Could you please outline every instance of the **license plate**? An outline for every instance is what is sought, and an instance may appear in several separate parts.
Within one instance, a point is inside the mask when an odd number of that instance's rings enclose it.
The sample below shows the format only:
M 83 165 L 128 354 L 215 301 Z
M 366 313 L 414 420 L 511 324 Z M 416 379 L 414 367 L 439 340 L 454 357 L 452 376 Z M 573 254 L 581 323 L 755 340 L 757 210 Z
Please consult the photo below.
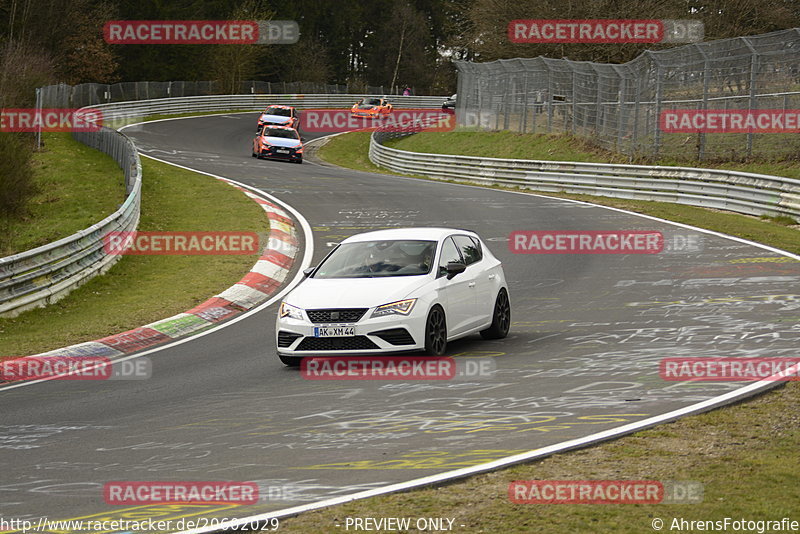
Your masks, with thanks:
M 276 149 L 276 152 L 279 153 L 288 154 L 290 151 L 287 149 Z
M 314 327 L 314 337 L 346 337 L 355 336 L 355 327 Z

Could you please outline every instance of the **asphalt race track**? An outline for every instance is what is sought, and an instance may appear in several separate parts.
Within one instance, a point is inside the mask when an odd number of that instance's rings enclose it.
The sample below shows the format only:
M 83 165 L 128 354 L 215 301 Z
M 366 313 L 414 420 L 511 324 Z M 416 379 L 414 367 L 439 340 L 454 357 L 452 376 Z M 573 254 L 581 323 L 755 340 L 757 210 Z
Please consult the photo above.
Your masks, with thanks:
M 308 163 L 301 165 L 250 158 L 257 114 L 231 114 L 151 123 L 126 129 L 144 154 L 237 180 L 273 195 L 302 213 L 314 229 L 314 264 L 345 236 L 373 229 L 404 226 L 451 226 L 477 230 L 504 264 L 513 307 L 511 335 L 505 340 L 489 342 L 475 336 L 450 344 L 448 353 L 459 361 L 490 357 L 497 370 L 494 376 L 437 381 L 310 381 L 280 363 L 274 352 L 274 322 L 277 304 L 209 335 L 152 354 L 153 378 L 142 381 L 54 381 L 0 391 L 2 406 L 0 516 L 17 518 L 128 517 L 243 516 L 290 507 L 477 464 L 583 436 L 674 410 L 740 388 L 741 382 L 667 382 L 658 376 L 658 361 L 669 356 L 797 356 L 800 264 L 769 250 L 613 210 L 544 197 L 352 171 Z M 124 480 L 254 480 L 261 486 L 261 503 L 251 506 L 114 507 L 103 503 L 103 483 Z M 515 230 L 661 230 L 670 251 L 652 255 L 527 255 L 510 253 L 506 239 Z M 697 240 L 695 250 L 676 250 L 691 240 Z

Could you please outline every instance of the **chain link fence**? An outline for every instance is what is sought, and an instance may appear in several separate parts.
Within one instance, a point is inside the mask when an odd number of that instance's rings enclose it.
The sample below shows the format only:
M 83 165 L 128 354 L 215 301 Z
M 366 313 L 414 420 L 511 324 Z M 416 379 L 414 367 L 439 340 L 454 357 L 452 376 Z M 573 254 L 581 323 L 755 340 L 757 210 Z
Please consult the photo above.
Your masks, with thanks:
M 168 82 L 127 82 L 112 84 L 85 83 L 73 86 L 62 84 L 46 86 L 40 89 L 43 107 L 78 108 L 108 103 L 177 97 L 232 94 L 222 90 L 222 85 L 214 81 L 170 81 Z M 304 82 L 280 82 L 242 81 L 236 94 L 340 94 L 363 93 L 378 95 L 391 94 L 390 88 L 382 86 L 327 84 Z
M 800 109 L 800 27 L 761 35 L 720 40 L 688 45 L 657 51 L 647 51 L 630 62 L 622 64 L 605 64 L 545 58 L 499 60 L 485 63 L 455 62 L 459 73 L 457 111 L 458 125 L 529 133 L 564 133 L 588 138 L 603 148 L 630 155 L 631 159 L 664 157 L 684 161 L 693 159 L 734 161 L 754 157 L 774 159 L 800 158 L 800 135 L 793 133 L 667 133 L 658 126 L 662 111 L 680 109 L 705 110 L 783 110 Z

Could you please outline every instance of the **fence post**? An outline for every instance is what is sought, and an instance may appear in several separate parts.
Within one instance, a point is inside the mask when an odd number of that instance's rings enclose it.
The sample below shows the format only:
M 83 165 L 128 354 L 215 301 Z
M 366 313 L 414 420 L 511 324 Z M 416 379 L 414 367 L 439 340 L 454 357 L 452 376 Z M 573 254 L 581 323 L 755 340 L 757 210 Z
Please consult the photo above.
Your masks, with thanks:
M 750 76 L 750 95 L 748 107 L 748 112 L 753 111 L 757 106 L 756 91 L 757 77 L 757 73 L 759 66 L 759 57 L 757 52 L 745 36 L 743 40 L 748 47 L 751 53 Z M 752 149 L 754 133 L 749 131 L 747 134 L 747 139 L 746 150 L 748 158 L 752 155 Z
M 547 64 L 545 64 L 548 70 L 548 78 L 547 101 L 547 111 L 548 115 L 547 120 L 547 132 L 549 135 L 552 131 L 553 111 L 553 102 L 552 77 L 552 72 Z
M 700 46 L 696 45 L 694 46 L 700 51 L 704 58 L 704 65 L 702 105 L 701 109 L 706 113 L 708 110 L 708 104 L 710 80 L 710 63 L 707 56 Z M 699 134 L 698 160 L 702 162 L 705 158 L 706 142 L 706 132 L 700 132 Z
M 656 90 L 654 110 L 654 145 L 653 149 L 654 156 L 658 157 L 661 147 L 661 139 L 660 120 L 663 96 L 663 71 L 660 64 L 657 63 L 656 72 Z
M 35 93 L 36 100 L 35 107 L 36 110 L 35 113 L 40 116 L 43 105 L 42 100 L 42 88 L 36 88 Z M 41 143 L 42 121 L 40 117 L 37 121 L 36 144 L 36 149 L 39 150 L 41 149 Z
M 522 133 L 526 133 L 527 129 L 528 113 L 528 84 L 529 80 L 528 73 L 527 70 L 524 75 L 523 89 L 523 93 L 522 97 L 523 101 L 523 114 L 522 129 Z
M 571 131 L 573 136 L 576 135 L 577 104 L 577 84 L 575 67 L 572 65 L 572 92 Z M 566 131 L 566 124 L 565 129 Z
M 601 80 L 602 79 L 599 72 L 595 70 L 598 82 L 596 85 L 595 114 L 595 128 L 594 126 L 595 134 L 599 137 L 605 136 L 606 117 L 606 113 L 604 110 L 602 103 Z M 584 136 L 588 128 L 588 117 L 589 115 L 588 110 L 584 114 Z
M 627 88 L 627 79 L 617 70 L 622 67 L 615 66 L 614 69 L 619 78 L 619 102 L 618 113 L 617 130 L 616 151 L 620 153 L 621 149 L 623 136 L 622 132 L 626 124 L 624 119 L 625 111 L 625 103 Z

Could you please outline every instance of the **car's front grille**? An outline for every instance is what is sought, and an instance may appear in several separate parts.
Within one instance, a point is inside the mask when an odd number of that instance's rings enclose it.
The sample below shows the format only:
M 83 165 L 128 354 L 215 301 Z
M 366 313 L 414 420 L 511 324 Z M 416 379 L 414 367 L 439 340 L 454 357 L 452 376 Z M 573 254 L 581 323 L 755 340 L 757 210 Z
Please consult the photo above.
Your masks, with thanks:
M 380 348 L 365 336 L 354 336 L 350 337 L 331 337 L 325 338 L 305 337 L 295 350 L 300 351 L 323 351 L 346 350 L 358 350 L 375 349 Z
M 302 337 L 302 335 L 297 333 L 284 331 L 278 331 L 278 347 L 285 348 L 290 346 L 297 338 Z
M 306 310 L 310 320 L 315 323 L 353 323 L 359 321 L 368 309 L 366 308 L 357 308 L 355 309 L 326 309 Z
M 403 328 L 397 328 L 393 329 L 390 329 L 368 333 L 371 335 L 378 337 L 384 341 L 393 345 L 412 345 L 416 343 L 413 338 L 407 330 Z

